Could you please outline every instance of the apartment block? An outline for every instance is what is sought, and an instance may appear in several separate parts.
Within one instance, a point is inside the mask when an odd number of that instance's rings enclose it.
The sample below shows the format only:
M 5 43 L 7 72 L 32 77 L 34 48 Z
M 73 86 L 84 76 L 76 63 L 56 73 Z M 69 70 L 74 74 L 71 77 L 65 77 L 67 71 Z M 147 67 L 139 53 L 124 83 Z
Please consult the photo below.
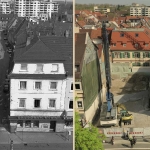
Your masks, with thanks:
M 150 16 L 150 7 L 148 6 L 144 7 L 130 7 L 130 15 L 133 16 Z
M 110 8 L 100 8 L 96 6 L 94 8 L 94 12 L 98 12 L 102 11 L 102 12 L 106 13 L 110 12 Z
M 11 13 L 11 9 L 10 6 L 11 8 L 10 3 L 6 2 L 0 2 L 0 14 L 10 14 Z
M 51 18 L 51 14 L 57 12 L 58 12 L 58 8 L 59 4 L 57 2 L 53 2 L 52 0 L 47 1 L 35 0 L 15 0 L 15 14 L 17 14 L 19 18 L 20 17 L 39 17 L 40 14 L 49 14 L 50 19 Z

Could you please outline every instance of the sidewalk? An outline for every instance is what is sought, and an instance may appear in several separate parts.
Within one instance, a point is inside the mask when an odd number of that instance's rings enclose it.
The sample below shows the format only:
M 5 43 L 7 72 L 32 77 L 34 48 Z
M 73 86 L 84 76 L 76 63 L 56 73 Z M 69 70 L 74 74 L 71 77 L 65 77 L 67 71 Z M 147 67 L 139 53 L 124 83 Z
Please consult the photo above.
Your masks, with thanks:
M 137 138 L 137 143 L 141 143 L 142 145 L 142 143 L 146 144 L 150 144 L 150 136 L 140 137 L 136 137 L 135 135 L 136 140 Z M 114 137 L 115 144 L 116 143 L 126 144 L 130 142 L 129 141 L 127 138 L 125 139 L 121 137 Z M 109 143 L 111 140 L 111 138 L 106 138 L 105 142 L 106 141 L 105 143 Z
M 39 133 L 24 132 L 10 133 L 6 131 L 0 131 L 0 144 L 7 144 L 11 141 L 9 140 L 13 140 L 14 144 L 31 143 L 73 143 L 73 135 L 70 136 L 70 140 L 68 142 L 68 136 L 65 132 L 63 133 L 54 133 L 56 132 L 50 133 L 43 133 L 37 132 Z

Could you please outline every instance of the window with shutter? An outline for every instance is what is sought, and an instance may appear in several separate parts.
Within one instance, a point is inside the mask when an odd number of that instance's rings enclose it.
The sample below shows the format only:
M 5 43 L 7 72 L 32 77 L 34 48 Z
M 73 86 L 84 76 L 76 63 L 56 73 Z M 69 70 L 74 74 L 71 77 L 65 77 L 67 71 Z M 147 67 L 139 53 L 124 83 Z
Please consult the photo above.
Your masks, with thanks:
M 120 58 L 124 57 L 123 56 L 121 52 L 120 54 Z
M 132 58 L 135 58 L 135 55 L 133 51 L 132 56 Z
M 130 53 L 128 52 L 127 56 L 128 54 L 128 58 L 130 58 Z

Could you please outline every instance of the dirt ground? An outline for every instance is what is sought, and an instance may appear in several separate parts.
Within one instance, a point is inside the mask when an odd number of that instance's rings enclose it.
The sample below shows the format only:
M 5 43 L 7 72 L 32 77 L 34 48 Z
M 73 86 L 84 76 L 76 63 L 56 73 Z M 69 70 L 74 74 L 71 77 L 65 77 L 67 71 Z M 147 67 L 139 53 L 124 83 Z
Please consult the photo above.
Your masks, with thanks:
M 148 105 L 149 103 L 147 99 L 140 99 L 136 101 L 130 101 L 123 103 L 126 107 L 129 112 L 129 113 L 133 114 L 133 120 L 131 126 L 134 127 L 150 127 L 150 108 L 148 108 Z
M 146 75 L 136 74 L 132 75 L 127 76 L 129 77 L 125 77 L 121 79 L 112 79 L 112 83 L 111 92 L 115 95 L 113 96 L 125 94 L 129 94 L 145 90 L 149 87 L 149 80 L 150 76 Z
M 137 74 L 132 76 L 132 75 L 125 78 L 119 79 L 112 79 L 112 86 L 111 91 L 114 95 L 114 96 L 126 94 L 130 94 L 142 91 L 148 90 L 149 86 L 150 75 L 145 75 Z M 134 100 L 135 101 L 128 101 L 123 103 L 129 112 L 129 113 L 133 114 L 133 120 L 131 125 L 127 125 L 130 127 L 149 127 L 150 125 L 150 110 L 149 106 L 150 104 L 148 95 L 146 98 Z

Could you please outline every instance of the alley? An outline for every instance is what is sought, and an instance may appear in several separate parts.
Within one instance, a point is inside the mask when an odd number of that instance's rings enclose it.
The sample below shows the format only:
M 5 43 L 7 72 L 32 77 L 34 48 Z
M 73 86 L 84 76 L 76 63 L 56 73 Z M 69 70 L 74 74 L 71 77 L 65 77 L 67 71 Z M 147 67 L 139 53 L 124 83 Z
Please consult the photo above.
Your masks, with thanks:
M 0 61 L 0 125 L 1 127 L 2 120 L 3 118 L 7 118 L 7 117 L 9 114 L 9 93 L 4 93 L 3 90 L 3 85 L 6 77 L 7 71 L 9 67 L 9 59 L 10 59 L 8 54 L 6 50 L 6 47 L 4 43 L 5 41 L 3 39 L 3 34 L 4 33 L 0 32 L 0 43 L 1 41 L 0 47 L 1 45 L 0 50 L 0 56 L 1 54 Z

